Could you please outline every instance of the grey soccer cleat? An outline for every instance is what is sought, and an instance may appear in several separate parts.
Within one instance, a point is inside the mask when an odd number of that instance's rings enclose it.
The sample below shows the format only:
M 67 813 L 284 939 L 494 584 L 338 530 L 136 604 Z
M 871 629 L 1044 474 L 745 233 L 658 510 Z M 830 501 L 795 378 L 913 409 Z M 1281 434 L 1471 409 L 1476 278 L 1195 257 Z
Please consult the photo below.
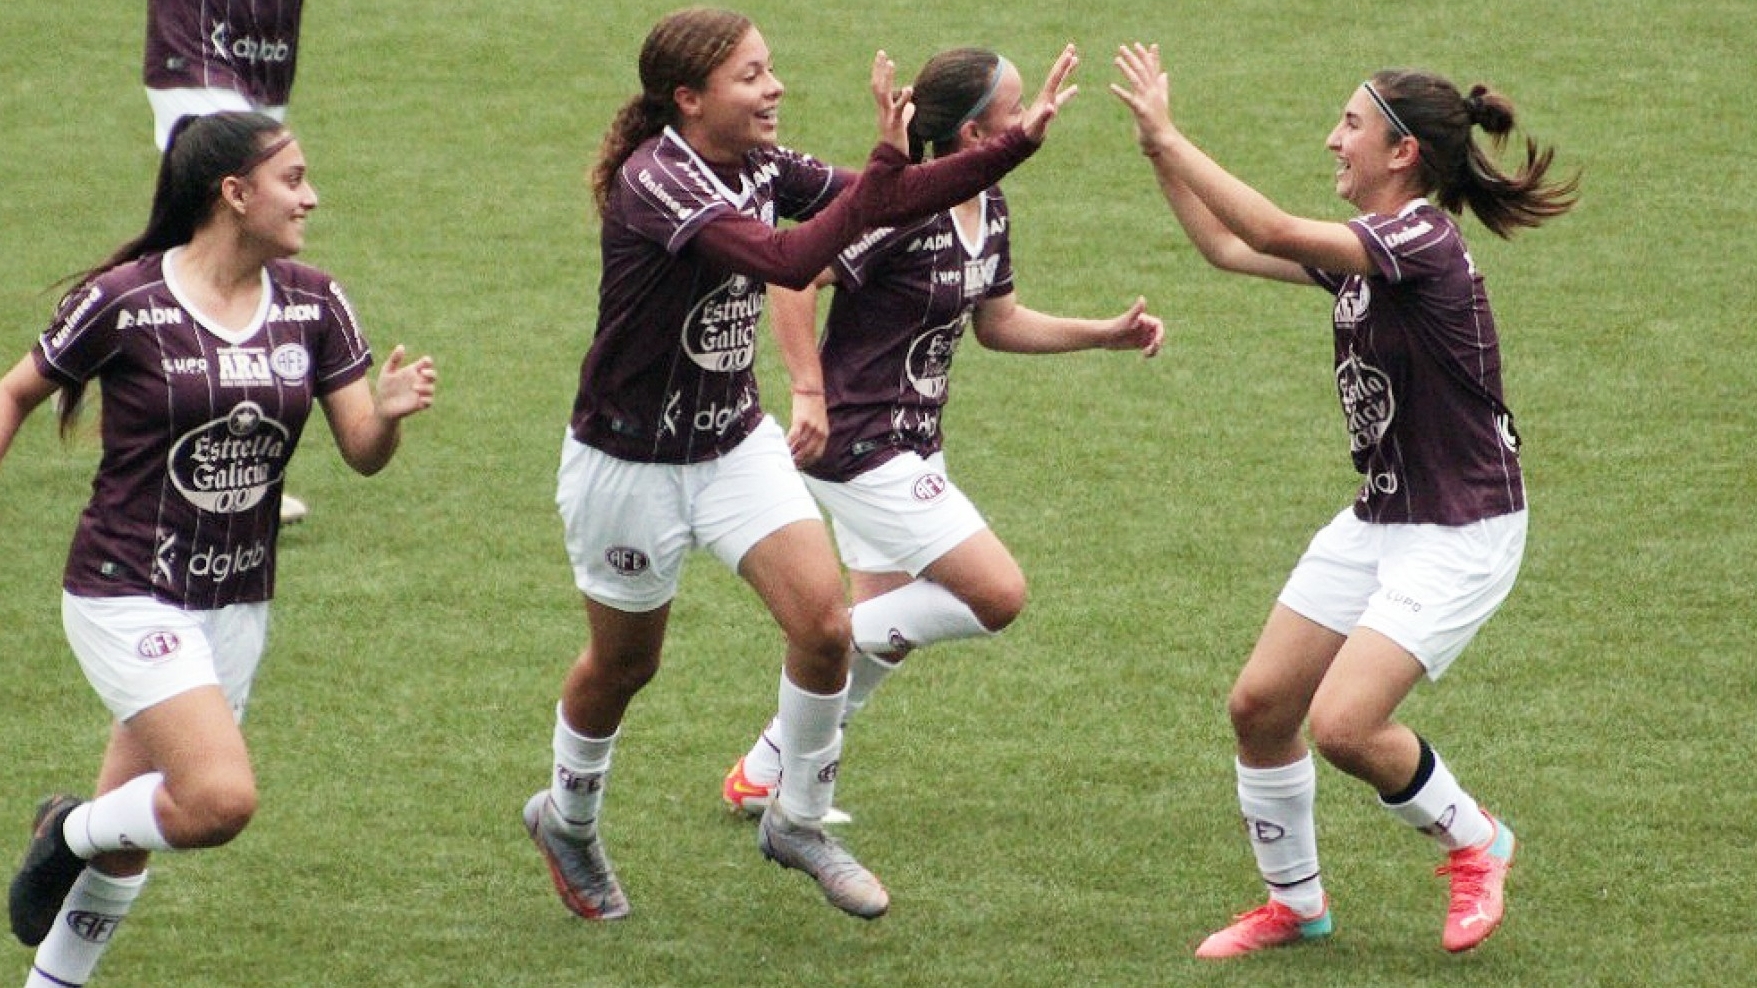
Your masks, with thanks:
M 523 818 L 527 832 L 547 863 L 554 886 L 567 908 L 584 919 L 601 921 L 619 919 L 629 914 L 630 906 L 605 854 L 595 827 L 583 838 L 567 834 L 547 789 L 533 794 L 524 807 Z
M 889 905 L 889 894 L 878 879 L 855 859 L 851 853 L 819 826 L 799 824 L 789 819 L 776 803 L 764 810 L 759 827 L 758 844 L 763 855 L 781 866 L 804 871 L 818 883 L 827 900 L 841 910 L 860 918 L 871 919 L 884 915 Z

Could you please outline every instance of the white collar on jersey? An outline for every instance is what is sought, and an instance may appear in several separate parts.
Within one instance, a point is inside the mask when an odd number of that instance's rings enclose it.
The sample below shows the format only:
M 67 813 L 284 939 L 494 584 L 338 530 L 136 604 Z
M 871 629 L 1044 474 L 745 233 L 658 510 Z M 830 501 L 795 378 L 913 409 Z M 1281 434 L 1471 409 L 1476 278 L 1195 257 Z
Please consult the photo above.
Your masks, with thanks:
M 955 207 L 948 211 L 951 217 L 954 230 L 967 255 L 972 258 L 979 256 L 984 248 L 988 234 L 988 214 L 989 198 L 985 189 L 977 195 L 978 204 L 976 229 L 973 237 L 967 236 L 962 226 L 958 221 Z
M 258 333 L 267 320 L 272 292 L 268 273 L 266 267 L 261 272 L 261 294 L 257 308 L 249 321 L 242 329 L 232 330 L 207 315 L 196 306 L 177 280 L 173 260 L 184 248 L 180 246 L 167 250 L 161 260 L 163 278 L 170 293 L 184 309 L 188 311 L 198 324 L 214 335 L 234 346 L 241 345 Z
M 686 153 L 695 163 L 699 170 L 712 184 L 718 193 L 740 210 L 744 208 L 753 190 L 748 174 L 741 169 L 740 174 L 741 188 L 736 192 L 732 191 L 721 180 L 717 172 L 697 154 L 693 147 L 676 132 L 672 126 L 668 125 L 664 128 L 663 138 L 674 143 Z

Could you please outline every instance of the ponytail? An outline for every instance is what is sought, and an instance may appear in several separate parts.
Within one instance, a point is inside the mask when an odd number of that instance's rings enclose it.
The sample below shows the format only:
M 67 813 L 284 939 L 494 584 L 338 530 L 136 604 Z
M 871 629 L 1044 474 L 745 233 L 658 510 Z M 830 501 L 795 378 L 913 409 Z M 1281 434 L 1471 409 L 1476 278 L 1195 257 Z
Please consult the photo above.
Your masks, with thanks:
M 1471 127 L 1479 127 L 1489 136 L 1491 150 L 1500 153 L 1517 122 L 1512 101 L 1482 84 L 1474 85 L 1465 96 L 1450 82 L 1432 73 L 1394 70 L 1376 73 L 1370 83 L 1421 146 L 1420 177 L 1423 191 L 1433 194 L 1441 207 L 1457 215 L 1466 207 L 1495 235 L 1508 238 L 1518 229 L 1535 227 L 1571 209 L 1577 202 L 1579 174 L 1552 183 L 1547 176 L 1554 160 L 1554 148 L 1540 148 L 1532 138 L 1525 138 L 1525 161 L 1511 176 L 1502 170 L 1492 155 L 1473 139 Z

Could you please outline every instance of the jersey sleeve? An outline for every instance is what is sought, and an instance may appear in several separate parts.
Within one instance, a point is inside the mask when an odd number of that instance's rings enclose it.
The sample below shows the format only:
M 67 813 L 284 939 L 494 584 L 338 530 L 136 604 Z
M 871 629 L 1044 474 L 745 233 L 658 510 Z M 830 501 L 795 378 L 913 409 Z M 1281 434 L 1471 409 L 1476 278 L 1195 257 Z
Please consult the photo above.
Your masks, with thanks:
M 635 235 L 660 245 L 669 255 L 678 255 L 702 228 L 715 219 L 735 213 L 735 209 L 690 162 L 646 152 L 637 152 L 620 169 L 617 178 L 625 198 L 618 217 Z
M 116 303 L 100 279 L 88 283 L 65 296 L 58 308 L 55 318 L 33 347 L 33 358 L 38 370 L 45 378 L 69 385 L 78 384 L 94 377 L 105 362 L 117 352 L 120 341 L 115 319 Z
M 313 356 L 315 367 L 313 382 L 313 395 L 319 397 L 330 394 L 363 377 L 372 363 L 371 351 L 360 330 L 352 307 L 339 283 L 327 279 L 324 289 L 326 318 L 323 323 L 323 330 L 314 341 Z
M 776 216 L 804 221 L 819 212 L 856 178 L 857 173 L 834 167 L 810 155 L 784 148 L 777 148 L 769 152 L 767 166 L 777 169 L 773 187 Z
M 1437 223 L 1420 208 L 1406 210 L 1396 215 L 1368 214 L 1349 221 L 1349 225 L 1363 245 L 1382 278 L 1393 285 L 1432 276 L 1444 270 L 1451 257 L 1444 247 L 1452 236 L 1452 226 L 1446 223 Z

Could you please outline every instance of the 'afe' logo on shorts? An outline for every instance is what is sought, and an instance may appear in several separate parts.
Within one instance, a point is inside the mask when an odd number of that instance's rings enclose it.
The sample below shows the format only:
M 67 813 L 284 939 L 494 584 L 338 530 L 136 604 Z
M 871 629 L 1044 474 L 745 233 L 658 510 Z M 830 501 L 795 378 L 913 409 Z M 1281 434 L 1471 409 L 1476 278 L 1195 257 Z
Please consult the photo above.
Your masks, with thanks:
M 180 640 L 175 633 L 168 631 L 151 632 L 142 638 L 137 645 L 137 653 L 150 662 L 167 658 L 177 651 L 180 646 Z
M 936 473 L 923 474 L 916 480 L 913 487 L 913 496 L 920 501 L 932 501 L 944 493 L 947 488 L 946 478 Z
M 619 546 L 612 546 L 605 551 L 605 561 L 613 569 L 623 576 L 635 576 L 647 570 L 649 563 L 648 557 L 642 552 L 634 548 Z

